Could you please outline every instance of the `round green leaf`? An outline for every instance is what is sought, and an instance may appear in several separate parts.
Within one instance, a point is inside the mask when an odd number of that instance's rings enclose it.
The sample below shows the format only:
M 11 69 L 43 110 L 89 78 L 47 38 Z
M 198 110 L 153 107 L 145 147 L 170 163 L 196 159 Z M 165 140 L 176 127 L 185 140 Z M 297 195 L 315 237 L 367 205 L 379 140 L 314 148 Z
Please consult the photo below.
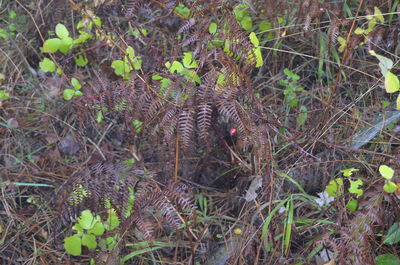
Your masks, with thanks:
M 80 83 L 77 79 L 73 77 L 72 79 L 71 77 L 71 83 L 74 89 L 77 90 L 78 90 L 82 87 Z
M 116 75 L 123 76 L 125 73 L 124 68 L 125 68 L 124 64 L 125 65 L 123 61 L 121 60 L 114 60 L 111 65 L 112 69 L 113 68 Z
M 59 23 L 59 24 L 56 25 L 55 31 L 57 36 L 61 39 L 65 38 L 69 36 L 69 33 L 67 29 L 64 25 Z
M 391 245 L 396 244 L 399 242 L 400 242 L 400 222 L 395 222 L 390 228 L 387 234 L 384 239 L 383 243 Z
M 215 34 L 217 30 L 217 24 L 213 22 L 211 24 L 210 22 L 209 29 L 209 33 L 211 34 Z
M 75 96 L 83 96 L 83 93 L 80 91 L 75 91 Z
M 384 254 L 377 256 L 375 259 L 375 263 L 378 265 L 400 265 L 400 261 L 399 258 L 392 254 Z
M 385 78 L 385 84 L 386 92 L 388 93 L 392 93 L 396 92 L 400 89 L 400 85 L 399 80 L 396 75 L 395 75 L 389 71 L 389 72 L 386 73 Z
M 72 99 L 73 98 L 75 94 L 75 90 L 71 89 L 64 89 L 63 94 L 63 96 L 64 100 L 68 100 L 67 101 Z
M 81 216 L 79 216 L 77 220 L 80 225 L 85 229 L 91 229 L 94 225 L 96 221 L 94 216 L 93 215 L 90 210 L 84 210 L 83 212 L 82 210 Z M 76 92 L 73 89 L 74 93 Z
M 131 59 L 133 59 L 135 57 L 135 53 L 134 49 L 130 46 L 128 46 L 126 50 L 127 54 L 127 56 Z
M 382 165 L 379 167 L 379 171 L 383 178 L 387 179 L 388 180 L 392 179 L 392 178 L 394 174 L 394 170 L 391 168 L 385 165 Z
M 94 235 L 90 234 L 83 234 L 82 239 L 82 244 L 83 246 L 87 246 L 90 249 L 95 249 L 97 247 L 97 243 L 96 238 Z
M 63 54 L 67 54 L 68 52 L 71 48 L 73 43 L 73 39 L 69 37 L 65 37 L 67 38 L 61 39 L 61 43 L 59 49 Z
M 58 38 L 53 38 L 46 40 L 43 45 L 43 52 L 52 53 L 56 52 L 61 46 L 62 44 L 60 39 Z
M 251 17 L 247 16 L 245 16 L 241 21 L 241 25 L 243 28 L 243 29 L 247 30 L 251 30 L 253 26 Z
M 384 185 L 383 187 L 384 191 L 388 193 L 392 193 L 396 191 L 397 190 L 397 186 L 394 182 L 390 181 L 387 181 Z
M 104 223 L 98 222 L 89 230 L 88 231 L 88 232 L 93 234 L 96 235 L 103 235 L 105 230 L 105 228 L 103 224 Z
M 44 58 L 39 64 L 40 69 L 44 71 L 45 72 L 54 72 L 56 70 L 56 66 L 55 66 L 54 62 L 47 58 Z
M 356 211 L 358 206 L 358 201 L 354 199 L 352 199 L 346 204 L 346 208 L 350 210 L 351 211 Z
M 68 254 L 70 254 L 74 256 L 77 256 L 81 254 L 82 247 L 82 243 L 81 239 L 79 235 L 74 235 L 64 239 L 64 247 Z
M 337 178 L 335 179 L 330 181 L 326 187 L 326 192 L 327 192 L 329 196 L 334 197 L 338 197 L 342 195 L 342 191 L 343 181 L 341 178 Z

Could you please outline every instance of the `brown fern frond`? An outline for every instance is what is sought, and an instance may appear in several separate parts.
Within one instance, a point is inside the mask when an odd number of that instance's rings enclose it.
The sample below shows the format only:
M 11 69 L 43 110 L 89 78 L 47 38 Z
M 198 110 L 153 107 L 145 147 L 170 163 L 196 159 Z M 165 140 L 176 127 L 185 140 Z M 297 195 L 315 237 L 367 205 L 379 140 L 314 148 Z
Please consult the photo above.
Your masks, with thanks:
M 190 108 L 185 108 L 181 110 L 178 123 L 179 133 L 183 143 L 184 150 L 188 149 L 192 142 L 192 138 L 194 131 L 194 120 L 195 122 L 194 116 L 195 112 L 194 109 Z
M 179 29 L 177 33 L 177 34 L 181 34 L 182 33 L 187 32 L 195 25 L 196 21 L 196 19 L 195 18 L 191 18 L 185 22 Z
M 200 137 L 206 141 L 207 143 L 208 139 L 208 135 L 209 129 L 211 125 L 212 108 L 210 104 L 206 102 L 204 103 L 203 103 L 198 106 L 197 121 L 199 132 Z
M 139 215 L 139 217 L 138 215 L 134 221 L 135 225 L 136 223 L 137 228 L 143 235 L 143 236 L 146 240 L 150 240 L 153 239 L 155 227 L 154 226 L 154 221 L 153 221 L 149 218 Z
M 235 123 L 236 123 L 237 126 L 240 133 L 244 134 L 245 130 L 244 129 L 245 127 L 243 122 L 241 118 L 240 117 L 239 113 L 237 110 L 236 105 L 234 101 L 230 101 L 224 100 L 219 103 L 218 113 L 219 111 L 219 113 Z
M 143 0 L 127 0 L 125 6 L 125 17 L 128 18 L 128 19 L 133 17 L 135 13 L 137 13 L 139 9 L 143 6 L 144 2 Z

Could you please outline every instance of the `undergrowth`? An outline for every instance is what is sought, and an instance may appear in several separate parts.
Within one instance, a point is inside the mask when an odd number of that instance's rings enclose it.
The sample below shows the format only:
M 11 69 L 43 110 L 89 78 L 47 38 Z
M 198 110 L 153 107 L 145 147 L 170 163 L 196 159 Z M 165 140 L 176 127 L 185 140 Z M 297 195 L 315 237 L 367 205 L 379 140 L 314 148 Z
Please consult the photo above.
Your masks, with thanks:
M 97 0 L 89 1 L 57 0 L 4 2 L 0 12 L 0 165 L 2 201 L 0 212 L 0 258 L 4 264 L 312 264 L 399 264 L 399 153 L 399 134 L 400 104 L 398 70 L 399 1 L 257 1 L 190 1 Z

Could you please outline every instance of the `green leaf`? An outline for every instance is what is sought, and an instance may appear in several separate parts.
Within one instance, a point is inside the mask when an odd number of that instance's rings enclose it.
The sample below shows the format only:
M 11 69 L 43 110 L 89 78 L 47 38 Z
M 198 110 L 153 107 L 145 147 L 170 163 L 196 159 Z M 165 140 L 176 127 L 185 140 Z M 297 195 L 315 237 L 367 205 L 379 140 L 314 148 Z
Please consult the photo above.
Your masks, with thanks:
M 7 100 L 9 97 L 9 93 L 5 92 L 7 91 L 1 90 L 0 91 L 0 100 Z
M 73 230 L 77 231 L 78 236 L 79 235 L 83 234 L 84 230 L 81 226 L 81 225 L 77 223 L 78 224 L 76 224 L 73 226 L 72 227 Z
M 59 24 L 56 25 L 55 31 L 57 36 L 61 39 L 65 38 L 69 36 L 69 33 L 67 29 L 64 25 L 59 23 Z
M 101 18 L 97 16 L 96 15 L 93 19 L 93 22 L 96 26 L 101 27 L 102 21 L 101 23 Z
M 133 59 L 135 57 L 135 53 L 134 49 L 130 46 L 128 46 L 126 50 L 127 56 L 131 59 Z
M 400 222 L 395 222 L 390 228 L 387 234 L 384 238 L 383 243 L 386 244 L 392 245 L 397 243 L 400 242 Z
M 102 122 L 104 118 L 103 113 L 102 111 L 98 111 L 96 117 L 96 121 L 97 123 L 101 123 Z
M 139 70 L 141 69 L 142 61 L 143 60 L 137 59 L 141 57 L 135 57 L 132 61 L 132 63 L 134 67 L 135 70 Z
M 94 228 L 89 229 L 88 232 L 89 233 L 96 235 L 103 235 L 105 230 L 105 227 L 102 222 L 98 222 L 92 227 Z
M 343 52 L 346 47 L 347 47 L 347 43 L 346 39 L 342 38 L 344 37 L 339 36 L 337 39 L 337 41 L 338 41 L 340 45 L 338 49 L 339 52 Z
M 243 28 L 243 29 L 248 31 L 252 29 L 253 27 L 253 25 L 252 20 L 250 16 L 245 16 L 240 22 L 240 23 Z
M 394 182 L 390 181 L 387 181 L 384 185 L 383 187 L 384 191 L 388 193 L 392 193 L 396 191 L 398 187 L 397 186 Z
M 388 71 L 385 76 L 385 84 L 386 92 L 389 93 L 393 93 L 398 91 L 400 87 L 399 79 L 398 79 L 396 75 L 395 75 L 389 71 Z
M 256 58 L 256 67 L 260 67 L 262 66 L 264 62 L 262 56 L 261 50 L 258 46 L 257 48 L 254 48 L 253 51 Z
M 9 11 L 9 14 L 8 15 L 10 19 L 15 19 L 17 16 L 16 12 L 13 10 Z
M 163 79 L 163 77 L 159 75 L 155 74 L 156 75 L 152 75 L 152 80 L 159 80 Z
M 298 114 L 297 117 L 297 125 L 300 127 L 304 126 L 305 123 L 308 117 L 307 108 L 306 106 L 302 105 L 301 107 L 300 105 L 299 111 L 302 112 Z
M 89 33 L 84 31 L 80 31 L 80 34 L 78 38 L 73 41 L 73 44 L 77 45 L 78 44 L 85 43 L 87 40 L 92 38 L 93 36 L 93 35 Z
M 71 48 L 73 43 L 73 39 L 69 37 L 67 37 L 62 39 L 61 38 L 61 43 L 59 49 L 63 54 L 67 54 L 68 52 Z
M 90 234 L 83 234 L 82 239 L 82 244 L 83 246 L 87 246 L 90 249 L 95 249 L 97 247 L 97 243 L 96 238 L 94 235 Z
M 182 61 L 184 66 L 184 67 L 189 68 L 197 68 L 198 66 L 197 62 L 194 60 L 193 59 L 193 53 L 191 52 L 184 52 L 184 57 Z
M 382 13 L 379 8 L 375 6 L 374 9 L 374 16 L 375 16 L 374 18 L 382 23 L 384 23 L 384 18 L 382 14 Z
M 340 171 L 343 175 L 343 176 L 348 177 L 350 177 L 354 171 L 355 172 L 359 170 L 355 168 L 347 168 L 349 169 L 344 169 Z
M 54 62 L 47 58 L 44 58 L 39 64 L 40 69 L 44 71 L 45 72 L 54 72 L 56 70 L 56 66 L 55 66 Z
M 169 69 L 170 73 L 172 73 L 172 74 L 176 72 L 179 73 L 184 69 L 183 65 L 179 62 L 178 61 L 174 61 Z
M 261 31 L 267 31 L 271 29 L 272 27 L 270 22 L 266 20 L 262 21 L 261 21 L 258 26 L 260 32 Z
M 342 195 L 342 191 L 343 181 L 341 178 L 337 178 L 335 179 L 330 181 L 326 187 L 326 192 L 332 197 L 338 197 Z
M 85 66 L 86 64 L 87 66 L 88 60 L 86 55 L 79 55 L 75 57 L 74 56 L 74 60 L 76 64 L 77 65 L 81 67 Z
M 360 179 L 359 179 L 354 181 L 352 180 L 348 180 L 350 181 L 350 185 L 349 189 L 348 189 L 350 193 L 357 194 L 357 198 L 358 197 L 362 196 L 364 191 L 358 187 L 363 185 L 363 181 Z
M 250 41 L 253 45 L 257 47 L 259 45 L 259 41 L 255 33 L 253 32 L 252 31 L 249 35 Z
M 71 83 L 74 89 L 77 90 L 81 89 L 81 87 L 82 87 L 80 83 L 77 79 L 73 77 L 72 79 L 71 77 Z
M 112 230 L 119 226 L 120 225 L 120 221 L 114 209 L 110 209 L 109 211 L 109 215 L 107 220 L 105 224 L 104 224 L 107 230 Z
M 358 207 L 358 201 L 356 199 L 352 199 L 346 204 L 346 208 L 350 210 L 351 211 L 356 211 Z
M 390 71 L 393 66 L 393 61 L 387 57 L 376 54 L 376 52 L 372 50 L 370 50 L 369 53 L 374 56 L 378 59 L 380 63 L 379 64 L 381 72 L 383 76 L 386 76 L 387 72 Z
M 70 254 L 74 256 L 78 256 L 81 255 L 82 246 L 82 242 L 80 236 L 78 235 L 74 235 L 64 239 L 64 247 L 68 254 Z
M 396 100 L 396 109 L 399 110 L 400 110 L 400 94 L 399 94 Z
M 64 100 L 68 100 L 67 101 L 72 99 L 75 95 L 75 90 L 73 89 L 64 89 L 63 94 L 63 96 Z
M 379 168 L 379 171 L 382 177 L 388 180 L 392 179 L 394 175 L 394 170 L 391 168 L 385 165 L 381 165 Z
M 167 78 L 163 78 L 161 81 L 160 87 L 163 88 L 168 88 L 170 86 L 171 82 L 171 80 Z
M 83 212 L 82 210 L 81 217 L 80 215 L 77 219 L 78 223 L 83 227 L 81 228 L 87 229 L 91 229 L 97 221 L 95 217 L 93 215 L 90 210 L 84 210 Z
M 364 29 L 357 27 L 354 32 L 355 34 L 360 35 L 364 33 Z
M 53 38 L 46 40 L 43 45 L 43 52 L 52 53 L 56 52 L 61 46 L 62 44 L 60 39 L 58 38 Z
M 121 60 L 114 60 L 111 65 L 112 68 L 114 68 L 114 71 L 116 75 L 123 76 L 125 73 L 125 63 Z
M 217 30 L 218 27 L 216 23 L 215 22 L 211 22 L 213 23 L 210 23 L 209 28 L 209 33 L 211 34 L 215 34 Z
M 83 96 L 83 93 L 81 91 L 77 90 L 75 92 L 75 97 L 79 96 Z
M 7 40 L 9 39 L 9 35 L 7 31 L 4 29 L 0 28 L 0 38 L 4 38 L 2 39 Z
M 399 258 L 392 254 L 381 254 L 375 258 L 375 261 L 376 265 L 400 265 L 400 261 Z

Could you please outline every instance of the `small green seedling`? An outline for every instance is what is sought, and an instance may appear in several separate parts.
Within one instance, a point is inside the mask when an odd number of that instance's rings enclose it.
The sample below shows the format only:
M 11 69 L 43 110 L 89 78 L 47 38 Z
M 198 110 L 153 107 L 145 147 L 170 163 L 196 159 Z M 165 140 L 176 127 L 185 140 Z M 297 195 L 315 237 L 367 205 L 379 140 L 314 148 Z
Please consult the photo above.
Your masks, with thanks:
M 55 30 L 55 32 L 58 37 L 59 38 L 52 38 L 45 41 L 42 48 L 42 52 L 47 53 L 54 53 L 58 51 L 62 52 L 63 54 L 67 54 L 68 52 L 72 47 L 73 43 L 73 39 L 69 36 L 69 32 L 66 27 L 62 24 L 57 24 Z
M 286 68 L 284 70 L 284 74 L 286 75 L 286 79 L 281 80 L 279 81 L 279 85 L 285 87 L 284 91 L 283 89 L 283 93 L 285 96 L 285 101 L 289 103 L 290 107 L 297 107 L 299 100 L 297 96 L 296 92 L 301 92 L 305 89 L 297 84 L 301 77 L 290 70 Z
M 360 187 L 364 184 L 361 178 L 356 177 L 352 177 L 353 173 L 359 170 L 355 168 L 349 168 L 347 169 L 341 170 L 342 175 L 347 178 L 351 186 L 348 188 L 348 192 L 357 198 L 361 197 L 365 191 Z M 330 181 L 326 187 L 326 191 L 330 196 L 335 198 L 340 197 L 343 193 L 343 184 L 344 186 L 343 178 L 337 178 Z M 348 201 L 346 206 L 349 210 L 354 211 L 358 208 L 358 201 L 353 198 Z
M 80 90 L 82 86 L 79 81 L 75 78 L 72 78 L 71 80 L 71 84 L 73 88 L 74 89 L 64 89 L 63 94 L 63 98 L 68 101 L 69 100 L 78 96 L 82 96 L 83 95 L 81 91 Z
M 109 216 L 106 222 L 102 223 L 100 216 L 91 214 L 93 213 L 89 210 L 84 210 L 78 218 L 77 223 L 72 227 L 77 233 L 64 239 L 64 247 L 68 254 L 75 256 L 81 255 L 83 246 L 87 247 L 90 250 L 96 249 L 97 245 L 97 237 L 103 235 L 106 230 L 112 230 L 119 226 L 120 222 L 114 210 L 110 208 L 109 212 Z M 115 245 L 116 241 L 114 237 L 109 237 L 105 239 L 101 239 L 99 245 L 109 250 Z
M 123 60 L 114 60 L 110 66 L 114 69 L 114 73 L 119 76 L 121 76 L 125 79 L 129 79 L 129 74 L 133 69 L 138 70 L 140 70 L 142 65 L 142 61 L 140 57 L 141 56 L 136 56 L 135 53 L 134 49 L 130 46 L 128 46 L 126 50 L 126 56 L 124 56 Z
M 381 165 L 379 168 L 379 171 L 382 177 L 385 179 L 385 183 L 383 187 L 384 191 L 388 193 L 392 193 L 396 191 L 397 190 L 397 186 L 396 183 L 395 183 L 390 180 L 393 178 L 394 174 L 394 170 L 391 168 L 385 165 Z
M 190 9 L 186 7 L 183 3 L 179 3 L 175 8 L 174 11 L 179 14 L 183 17 L 187 19 L 188 18 L 189 18 L 190 13 Z
M 397 76 L 393 74 L 390 70 L 392 69 L 394 64 L 392 60 L 384 56 L 376 54 L 376 52 L 374 51 L 369 51 L 370 54 L 376 57 L 379 61 L 379 65 L 381 72 L 385 79 L 384 82 L 385 88 L 387 93 L 394 93 L 399 91 L 400 89 L 400 82 Z M 400 110 L 400 94 L 399 94 L 396 100 L 396 108 Z
M 238 23 L 243 29 L 248 31 L 252 29 L 253 27 L 253 22 L 251 17 L 250 16 L 250 10 L 247 4 L 243 3 L 241 3 L 234 8 L 233 13 Z

